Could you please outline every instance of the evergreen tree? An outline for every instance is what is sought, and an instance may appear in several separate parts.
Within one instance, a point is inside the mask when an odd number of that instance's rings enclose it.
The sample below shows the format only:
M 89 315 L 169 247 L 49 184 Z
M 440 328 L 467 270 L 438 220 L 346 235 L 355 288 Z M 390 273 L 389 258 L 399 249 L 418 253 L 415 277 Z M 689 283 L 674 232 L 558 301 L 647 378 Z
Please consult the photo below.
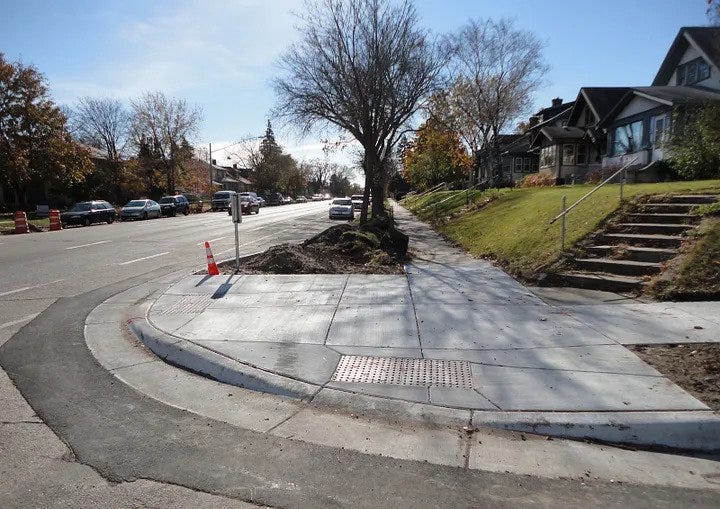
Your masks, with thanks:
M 265 134 L 260 145 L 260 152 L 263 159 L 269 161 L 281 155 L 282 153 L 282 149 L 277 142 L 270 122 L 272 121 L 268 120 Z

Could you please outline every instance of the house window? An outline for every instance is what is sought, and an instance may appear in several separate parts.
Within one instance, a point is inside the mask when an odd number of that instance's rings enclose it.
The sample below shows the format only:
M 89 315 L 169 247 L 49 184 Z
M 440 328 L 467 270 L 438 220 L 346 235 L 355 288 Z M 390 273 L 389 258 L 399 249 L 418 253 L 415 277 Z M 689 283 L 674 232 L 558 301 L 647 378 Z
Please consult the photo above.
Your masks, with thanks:
M 661 115 L 652 117 L 650 123 L 650 142 L 654 145 L 661 145 L 667 138 L 669 130 L 669 116 L 665 115 Z
M 521 173 L 522 171 L 523 158 L 521 157 L 515 157 L 514 160 L 514 172 L 517 173 Z
M 687 63 L 686 76 L 686 84 L 693 84 L 697 82 L 697 61 L 692 61 Z
M 616 127 L 613 134 L 613 155 L 620 155 L 635 152 L 639 150 L 642 142 L 643 130 L 643 124 L 641 120 L 633 123 Z
M 587 147 L 585 144 L 581 143 L 577 145 L 576 164 L 581 165 L 587 164 Z
M 529 157 L 525 157 L 523 161 L 523 173 L 529 173 L 532 171 L 531 158 Z
M 695 59 L 678 66 L 676 70 L 676 85 L 692 85 L 709 78 L 711 73 L 709 64 L 701 57 Z
M 563 144 L 563 150 L 562 165 L 575 165 L 575 144 Z
M 698 82 L 708 79 L 710 76 L 710 65 L 702 58 L 698 60 Z
M 547 167 L 555 165 L 555 154 L 556 150 L 555 146 L 544 147 L 541 151 L 540 162 L 540 167 Z
M 684 65 L 681 65 L 677 67 L 676 74 L 676 85 L 680 86 L 685 84 L 685 69 L 686 69 Z

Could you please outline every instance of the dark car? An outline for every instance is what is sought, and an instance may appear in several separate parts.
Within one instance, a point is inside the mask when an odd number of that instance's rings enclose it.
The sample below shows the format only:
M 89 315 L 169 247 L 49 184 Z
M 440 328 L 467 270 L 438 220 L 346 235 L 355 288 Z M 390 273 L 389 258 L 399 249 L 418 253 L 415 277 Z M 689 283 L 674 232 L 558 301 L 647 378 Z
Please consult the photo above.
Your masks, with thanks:
M 109 224 L 115 220 L 116 216 L 116 212 L 110 203 L 103 201 L 87 201 L 85 202 L 79 202 L 75 204 L 67 211 L 61 214 L 60 218 L 63 226 L 75 224 L 89 226 L 93 223 L 107 222 Z
M 160 206 L 162 215 L 169 216 L 174 216 L 180 213 L 188 215 L 190 211 L 190 204 L 184 195 L 176 195 L 174 196 L 166 196 L 162 198 L 158 202 Z
M 191 193 L 183 193 L 183 195 L 189 203 L 190 205 L 194 205 L 200 202 L 200 198 L 197 194 Z
M 278 205 L 282 205 L 283 203 L 283 196 L 279 193 L 271 193 L 267 198 L 267 204 L 273 206 Z
M 241 211 L 243 215 L 248 215 L 253 213 L 253 210 L 257 214 L 259 214 L 260 206 L 259 202 L 251 196 L 241 195 L 240 198 L 241 207 Z M 228 207 L 228 214 L 232 216 L 232 201 Z
M 211 203 L 211 207 L 212 211 L 224 210 L 229 209 L 229 205 L 231 200 L 231 197 L 237 193 L 234 191 L 218 191 L 212 196 Z

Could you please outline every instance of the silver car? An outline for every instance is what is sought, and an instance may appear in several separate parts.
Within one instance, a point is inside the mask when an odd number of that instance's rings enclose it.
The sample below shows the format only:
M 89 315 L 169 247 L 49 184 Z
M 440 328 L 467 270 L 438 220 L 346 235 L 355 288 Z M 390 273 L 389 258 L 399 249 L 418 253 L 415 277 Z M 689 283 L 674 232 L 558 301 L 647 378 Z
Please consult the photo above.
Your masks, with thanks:
M 149 199 L 142 199 L 138 200 L 133 200 L 127 203 L 120 211 L 120 220 L 122 221 L 131 219 L 135 220 L 140 219 L 158 218 L 161 217 L 161 206 L 156 202 Z
M 352 201 L 350 198 L 336 198 L 331 202 L 329 212 L 329 219 L 354 219 L 354 213 Z

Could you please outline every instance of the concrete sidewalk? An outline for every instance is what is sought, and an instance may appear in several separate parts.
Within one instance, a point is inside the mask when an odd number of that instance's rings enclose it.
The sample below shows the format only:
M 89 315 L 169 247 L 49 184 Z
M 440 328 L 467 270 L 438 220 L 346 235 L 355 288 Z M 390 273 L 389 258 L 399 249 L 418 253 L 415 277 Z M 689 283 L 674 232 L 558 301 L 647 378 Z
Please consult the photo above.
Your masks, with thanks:
M 472 259 L 445 242 L 429 228 L 398 208 L 395 218 L 410 237 L 415 257 L 405 276 L 335 275 L 191 276 L 179 280 L 157 298 L 144 316 L 132 321 L 131 327 L 147 346 L 167 361 L 224 382 L 256 390 L 352 409 L 354 395 L 381 397 L 399 404 L 410 403 L 470 411 L 473 424 L 630 443 L 706 450 L 720 449 L 720 419 L 704 405 L 626 349 L 622 344 L 718 341 L 720 303 L 645 303 L 633 300 L 604 301 L 563 299 L 563 292 L 536 294 L 488 262 Z M 88 327 L 106 322 L 114 304 L 98 306 L 88 318 Z

